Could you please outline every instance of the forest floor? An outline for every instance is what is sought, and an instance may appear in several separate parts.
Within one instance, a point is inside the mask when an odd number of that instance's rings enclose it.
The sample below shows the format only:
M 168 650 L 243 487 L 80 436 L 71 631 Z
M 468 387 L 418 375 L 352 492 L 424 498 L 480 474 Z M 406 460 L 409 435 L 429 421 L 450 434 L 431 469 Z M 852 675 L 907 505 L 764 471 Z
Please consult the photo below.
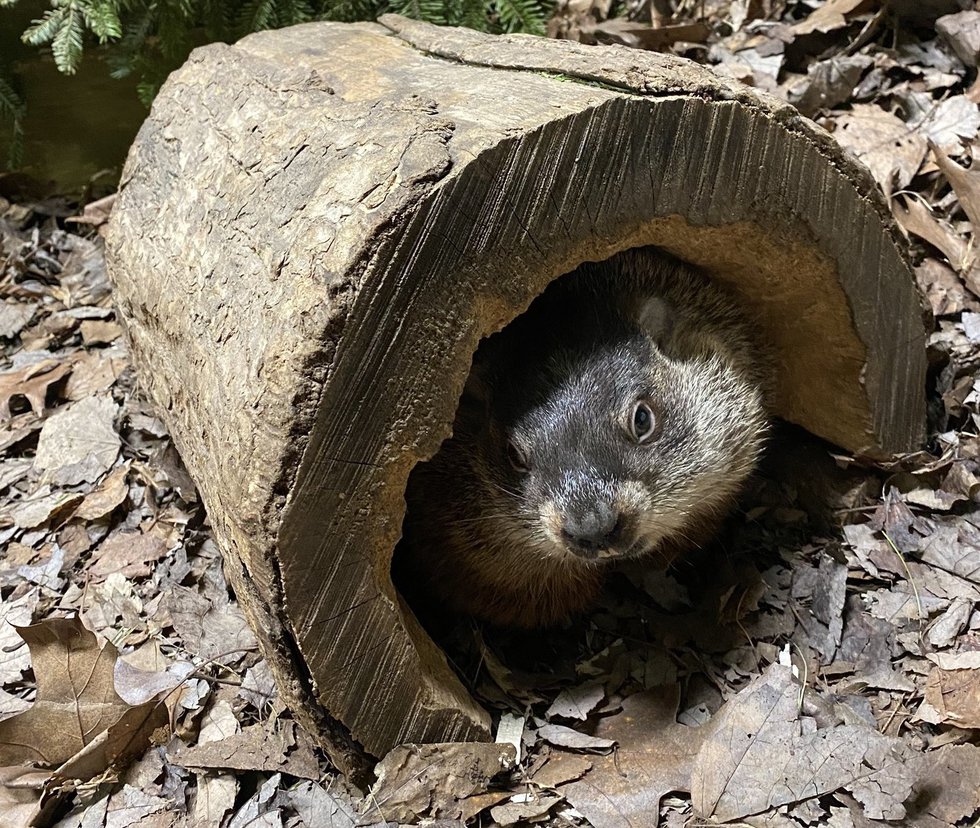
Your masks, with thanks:
M 871 169 L 909 238 L 928 317 L 930 439 L 926 450 L 874 468 L 856 463 L 813 439 L 784 428 L 719 545 L 666 574 L 637 568 L 613 578 L 597 611 L 563 631 L 536 638 L 461 623 L 452 652 L 465 681 L 494 715 L 499 741 L 516 745 L 518 764 L 502 775 L 487 749 L 465 744 L 393 751 L 377 769 L 379 780 L 367 797 L 340 779 L 277 698 L 275 685 L 225 580 L 204 508 L 161 421 L 140 391 L 113 308 L 99 233 L 107 205 L 90 205 L 77 221 L 75 204 L 16 196 L 0 182 L 0 459 L 0 828 L 54 822 L 60 826 L 346 826 L 379 824 L 613 826 L 697 825 L 720 822 L 775 828 L 980 825 L 980 441 L 976 376 L 980 358 L 980 260 L 973 230 L 980 221 L 980 168 L 972 169 L 980 127 L 980 11 L 951 1 L 879 4 L 873 0 L 681 2 L 672 20 L 607 19 L 609 0 L 561 0 L 552 35 L 675 51 L 785 99 L 829 130 Z

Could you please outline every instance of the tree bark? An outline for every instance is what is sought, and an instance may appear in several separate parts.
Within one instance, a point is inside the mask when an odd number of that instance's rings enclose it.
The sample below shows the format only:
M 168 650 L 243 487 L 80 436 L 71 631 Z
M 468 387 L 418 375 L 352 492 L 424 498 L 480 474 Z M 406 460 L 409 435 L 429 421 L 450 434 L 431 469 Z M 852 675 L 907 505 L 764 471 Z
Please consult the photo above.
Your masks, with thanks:
M 130 153 L 109 231 L 109 266 L 141 381 L 159 407 L 207 507 L 229 574 L 288 702 L 321 740 L 336 764 L 353 776 L 367 767 L 362 750 L 379 756 L 397 743 L 489 738 L 489 722 L 396 594 L 390 579 L 390 557 L 401 532 L 406 481 L 413 465 L 432 456 L 446 436 L 478 342 L 520 314 L 548 282 L 587 260 L 603 260 L 621 249 L 653 244 L 699 266 L 738 293 L 778 353 L 777 414 L 853 452 L 877 455 L 913 449 L 923 437 L 925 364 L 920 307 L 900 237 L 869 175 L 822 131 L 786 105 L 673 56 L 515 36 L 495 37 L 385 16 L 379 24 L 307 24 L 200 49 L 164 85 Z

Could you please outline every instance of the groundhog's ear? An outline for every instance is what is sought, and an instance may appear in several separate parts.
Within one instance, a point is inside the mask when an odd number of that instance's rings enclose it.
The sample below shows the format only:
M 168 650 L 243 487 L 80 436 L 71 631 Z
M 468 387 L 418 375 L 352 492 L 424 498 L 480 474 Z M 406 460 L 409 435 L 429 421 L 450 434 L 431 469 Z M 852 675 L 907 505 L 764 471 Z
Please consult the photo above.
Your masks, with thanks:
M 672 331 L 676 317 L 673 307 L 666 301 L 659 297 L 650 297 L 642 301 L 640 305 L 638 322 L 641 330 L 657 344 L 662 344 L 668 339 Z

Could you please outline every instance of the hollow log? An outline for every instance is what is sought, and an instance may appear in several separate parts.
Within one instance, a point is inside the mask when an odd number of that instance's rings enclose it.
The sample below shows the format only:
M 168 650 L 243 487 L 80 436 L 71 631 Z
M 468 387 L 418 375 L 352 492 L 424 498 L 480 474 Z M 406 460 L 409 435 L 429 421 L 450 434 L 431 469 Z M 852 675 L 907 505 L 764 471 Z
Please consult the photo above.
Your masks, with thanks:
M 920 307 L 902 242 L 869 175 L 817 127 L 789 106 L 676 57 L 518 36 L 496 37 L 386 16 L 377 24 L 309 24 L 204 47 L 166 81 L 131 151 L 108 234 L 108 262 L 139 378 L 156 403 L 203 497 L 232 582 L 287 700 L 344 771 L 357 775 L 366 752 L 379 756 L 397 743 L 489 738 L 489 721 L 399 598 L 390 578 L 390 560 L 402 526 L 407 475 L 448 436 L 477 343 L 521 313 L 549 282 L 585 261 L 600 261 L 623 249 L 652 244 L 703 268 L 735 293 L 762 327 L 778 358 L 775 413 L 852 452 L 879 455 L 913 449 L 923 437 L 925 361 Z

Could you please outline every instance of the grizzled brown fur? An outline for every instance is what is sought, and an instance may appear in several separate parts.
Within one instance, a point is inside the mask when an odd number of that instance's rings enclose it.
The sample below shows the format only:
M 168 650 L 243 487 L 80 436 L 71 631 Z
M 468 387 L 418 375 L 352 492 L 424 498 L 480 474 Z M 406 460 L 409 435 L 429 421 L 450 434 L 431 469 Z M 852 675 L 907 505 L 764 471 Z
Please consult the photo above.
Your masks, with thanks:
M 420 465 L 409 480 L 405 538 L 395 562 L 401 579 L 414 597 L 497 623 L 527 627 L 555 624 L 594 602 L 610 562 L 643 556 L 663 568 L 686 548 L 704 542 L 755 466 L 766 429 L 765 393 L 770 365 L 732 299 L 699 272 L 652 249 L 640 249 L 583 267 L 552 284 L 527 312 L 481 346 L 454 425 L 454 433 L 430 462 Z

